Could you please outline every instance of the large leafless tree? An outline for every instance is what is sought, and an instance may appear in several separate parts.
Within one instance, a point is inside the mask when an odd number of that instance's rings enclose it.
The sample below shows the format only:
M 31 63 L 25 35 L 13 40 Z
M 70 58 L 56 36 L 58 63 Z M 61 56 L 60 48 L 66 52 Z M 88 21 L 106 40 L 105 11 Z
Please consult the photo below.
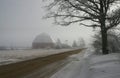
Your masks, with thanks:
M 108 39 L 108 45 L 109 53 L 115 53 L 120 52 L 120 32 L 116 31 L 112 29 L 113 30 L 108 31 L 107 35 Z M 96 54 L 97 52 L 98 54 L 101 53 L 101 46 L 102 44 L 101 39 L 102 39 L 100 35 L 100 33 L 97 33 L 93 36 L 94 40 L 92 44 L 94 48 Z
M 99 27 L 101 29 L 102 43 L 102 50 L 103 54 L 108 54 L 107 45 L 107 31 L 112 28 L 118 26 L 118 25 L 120 22 L 120 0 L 42 0 L 44 1 L 48 1 L 48 3 L 47 8 L 49 12 L 46 16 L 47 18 L 51 18 L 51 17 L 55 18 L 55 23 L 61 25 L 65 25 L 65 26 L 75 23 L 79 23 L 81 27 L 82 24 L 83 25 L 89 27 Z

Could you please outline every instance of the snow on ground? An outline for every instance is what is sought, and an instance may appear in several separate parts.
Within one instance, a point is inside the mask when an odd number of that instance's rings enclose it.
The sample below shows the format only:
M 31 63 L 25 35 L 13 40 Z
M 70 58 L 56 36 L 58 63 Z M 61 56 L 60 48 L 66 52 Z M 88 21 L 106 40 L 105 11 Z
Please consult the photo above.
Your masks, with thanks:
M 90 67 L 89 68 L 89 72 L 91 76 L 91 78 L 120 78 L 120 54 L 118 53 L 114 53 L 112 54 L 104 55 L 93 57 L 89 60 Z
M 89 49 L 88 49 L 83 52 L 77 55 L 73 55 L 69 58 L 74 59 L 70 62 L 72 63 L 70 63 L 64 67 L 59 71 L 55 73 L 55 74 L 50 77 L 53 78 L 120 78 L 120 53 L 116 53 L 105 55 L 94 55 L 92 51 L 91 53 Z
M 0 65 L 7 64 L 19 61 L 21 61 L 34 58 L 38 57 L 42 57 L 50 55 L 59 53 L 71 50 L 73 49 L 45 49 L 47 50 L 43 49 L 32 49 L 30 50 L 0 50 Z
M 120 78 L 120 53 L 116 53 L 105 55 L 96 55 L 91 51 L 93 50 L 87 49 L 82 52 L 78 54 L 73 55 L 69 57 L 68 57 L 71 62 L 64 67 L 53 75 L 52 74 L 51 78 Z M 48 49 L 50 50 L 12 50 L 0 51 L 0 65 L 5 64 L 12 63 L 18 61 L 29 59 L 35 58 L 37 57 L 41 57 L 49 55 L 58 53 L 70 50 L 71 49 L 54 50 Z
M 51 78 L 77 78 L 78 77 L 79 78 L 81 67 L 83 65 L 81 65 L 83 61 L 82 61 L 84 54 L 84 52 L 81 52 L 81 53 L 73 55 L 69 57 L 71 60 L 71 62 L 67 65 L 64 67 L 59 71 L 50 77 Z

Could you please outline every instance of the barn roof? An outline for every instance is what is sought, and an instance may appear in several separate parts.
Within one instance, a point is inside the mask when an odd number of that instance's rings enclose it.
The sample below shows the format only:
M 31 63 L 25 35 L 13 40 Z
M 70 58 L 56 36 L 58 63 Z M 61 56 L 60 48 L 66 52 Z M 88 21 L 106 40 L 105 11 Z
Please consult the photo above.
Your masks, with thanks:
M 42 33 L 36 37 L 33 42 L 34 43 L 53 43 L 52 39 L 51 38 L 48 34 L 44 33 Z

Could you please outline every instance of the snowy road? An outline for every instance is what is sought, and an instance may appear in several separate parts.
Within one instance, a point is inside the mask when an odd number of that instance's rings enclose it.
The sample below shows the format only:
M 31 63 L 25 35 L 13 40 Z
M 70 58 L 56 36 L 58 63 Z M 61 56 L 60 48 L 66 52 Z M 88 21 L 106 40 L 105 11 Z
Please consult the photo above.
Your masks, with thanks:
M 70 56 L 71 59 L 73 59 L 69 62 L 70 63 L 65 66 L 60 70 L 50 77 L 51 78 L 82 78 L 80 77 L 84 78 L 88 78 L 86 77 L 81 76 L 84 74 L 85 76 L 86 69 L 83 70 L 80 69 L 84 67 L 84 65 L 82 65 L 87 63 L 83 63 L 87 61 L 83 60 L 84 58 L 84 53 L 86 52 L 82 51 L 81 53 L 74 55 Z M 83 73 L 80 72 L 82 71 Z
M 22 78 L 35 78 L 33 77 L 38 78 L 74 78 L 75 77 L 74 74 L 75 75 L 74 71 L 79 71 L 75 74 L 80 74 L 79 70 L 80 71 L 79 69 L 81 69 L 79 65 L 82 65 L 80 63 L 82 62 L 79 62 L 79 64 L 72 63 L 74 62 L 82 60 L 83 56 L 84 56 L 84 52 L 80 52 L 79 54 L 70 55 L 70 56 L 63 60 L 58 61 L 52 64 L 47 66 L 42 69 L 39 69 L 28 75 Z M 68 77 L 69 74 L 70 76 L 72 75 L 74 76 L 72 77 Z M 68 71 L 71 70 L 73 71 Z M 79 56 L 79 60 L 78 58 Z M 75 67 L 77 68 L 74 68 Z
M 106 55 L 97 55 L 93 54 L 87 57 L 85 57 L 85 54 L 83 58 L 82 56 L 82 51 L 81 53 L 75 56 L 76 59 L 77 57 L 77 60 L 74 60 L 64 67 L 59 71 L 50 77 L 51 78 L 120 78 L 120 53 L 113 53 Z M 89 50 L 88 52 L 90 52 Z
M 81 52 L 80 48 L 79 50 L 74 50 L 60 53 L 52 55 L 50 55 L 45 57 L 41 57 L 37 58 L 24 61 L 22 61 L 20 62 L 7 65 L 0 66 L 0 78 L 20 78 L 18 77 L 23 78 L 34 78 L 32 77 L 37 78 L 48 78 L 53 74 L 59 70 L 59 69 L 63 67 L 67 64 L 73 60 L 77 60 L 74 57 L 74 54 L 77 54 Z M 72 54 L 73 56 L 71 56 Z M 70 56 L 72 57 L 69 57 Z
M 49 77 L 55 73 L 56 72 L 60 70 L 58 69 L 60 69 L 70 62 L 70 60 L 66 59 L 59 61 L 44 67 L 45 68 L 40 69 L 42 68 L 36 70 L 33 72 L 21 78 L 51 78 Z

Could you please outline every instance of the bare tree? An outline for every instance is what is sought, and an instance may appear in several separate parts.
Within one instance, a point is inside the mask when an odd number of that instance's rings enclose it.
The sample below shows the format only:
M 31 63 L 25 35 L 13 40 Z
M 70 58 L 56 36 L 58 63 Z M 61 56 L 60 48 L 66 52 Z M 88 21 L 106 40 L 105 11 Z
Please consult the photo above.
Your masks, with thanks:
M 57 49 L 61 49 L 62 48 L 62 44 L 60 40 L 61 39 L 57 39 L 56 46 Z
M 120 37 L 119 34 L 120 36 L 120 32 L 116 32 L 112 30 L 108 32 L 108 46 L 109 52 L 114 53 L 119 52 L 120 50 L 120 39 L 119 41 Z M 94 40 L 92 44 L 94 48 L 96 53 L 101 53 L 101 44 L 102 46 L 101 41 L 101 36 L 99 34 L 101 33 L 98 33 L 94 35 Z
M 72 46 L 73 47 L 78 47 L 76 41 L 74 39 Z
M 89 27 L 99 27 L 101 31 L 102 41 L 102 50 L 103 54 L 108 54 L 107 45 L 107 31 L 112 28 L 118 26 L 118 25 L 120 22 L 120 8 L 119 3 L 120 5 L 120 0 L 50 0 L 52 1 L 48 0 L 44 0 L 44 1 L 48 1 L 49 2 L 47 6 L 48 10 L 49 13 L 48 13 L 46 17 L 49 18 L 53 17 L 55 19 L 55 23 L 57 24 L 66 26 L 74 23 L 80 23 L 78 24 L 83 25 Z
M 79 38 L 78 41 L 79 45 L 77 45 L 81 48 L 85 48 L 85 42 L 83 38 Z

